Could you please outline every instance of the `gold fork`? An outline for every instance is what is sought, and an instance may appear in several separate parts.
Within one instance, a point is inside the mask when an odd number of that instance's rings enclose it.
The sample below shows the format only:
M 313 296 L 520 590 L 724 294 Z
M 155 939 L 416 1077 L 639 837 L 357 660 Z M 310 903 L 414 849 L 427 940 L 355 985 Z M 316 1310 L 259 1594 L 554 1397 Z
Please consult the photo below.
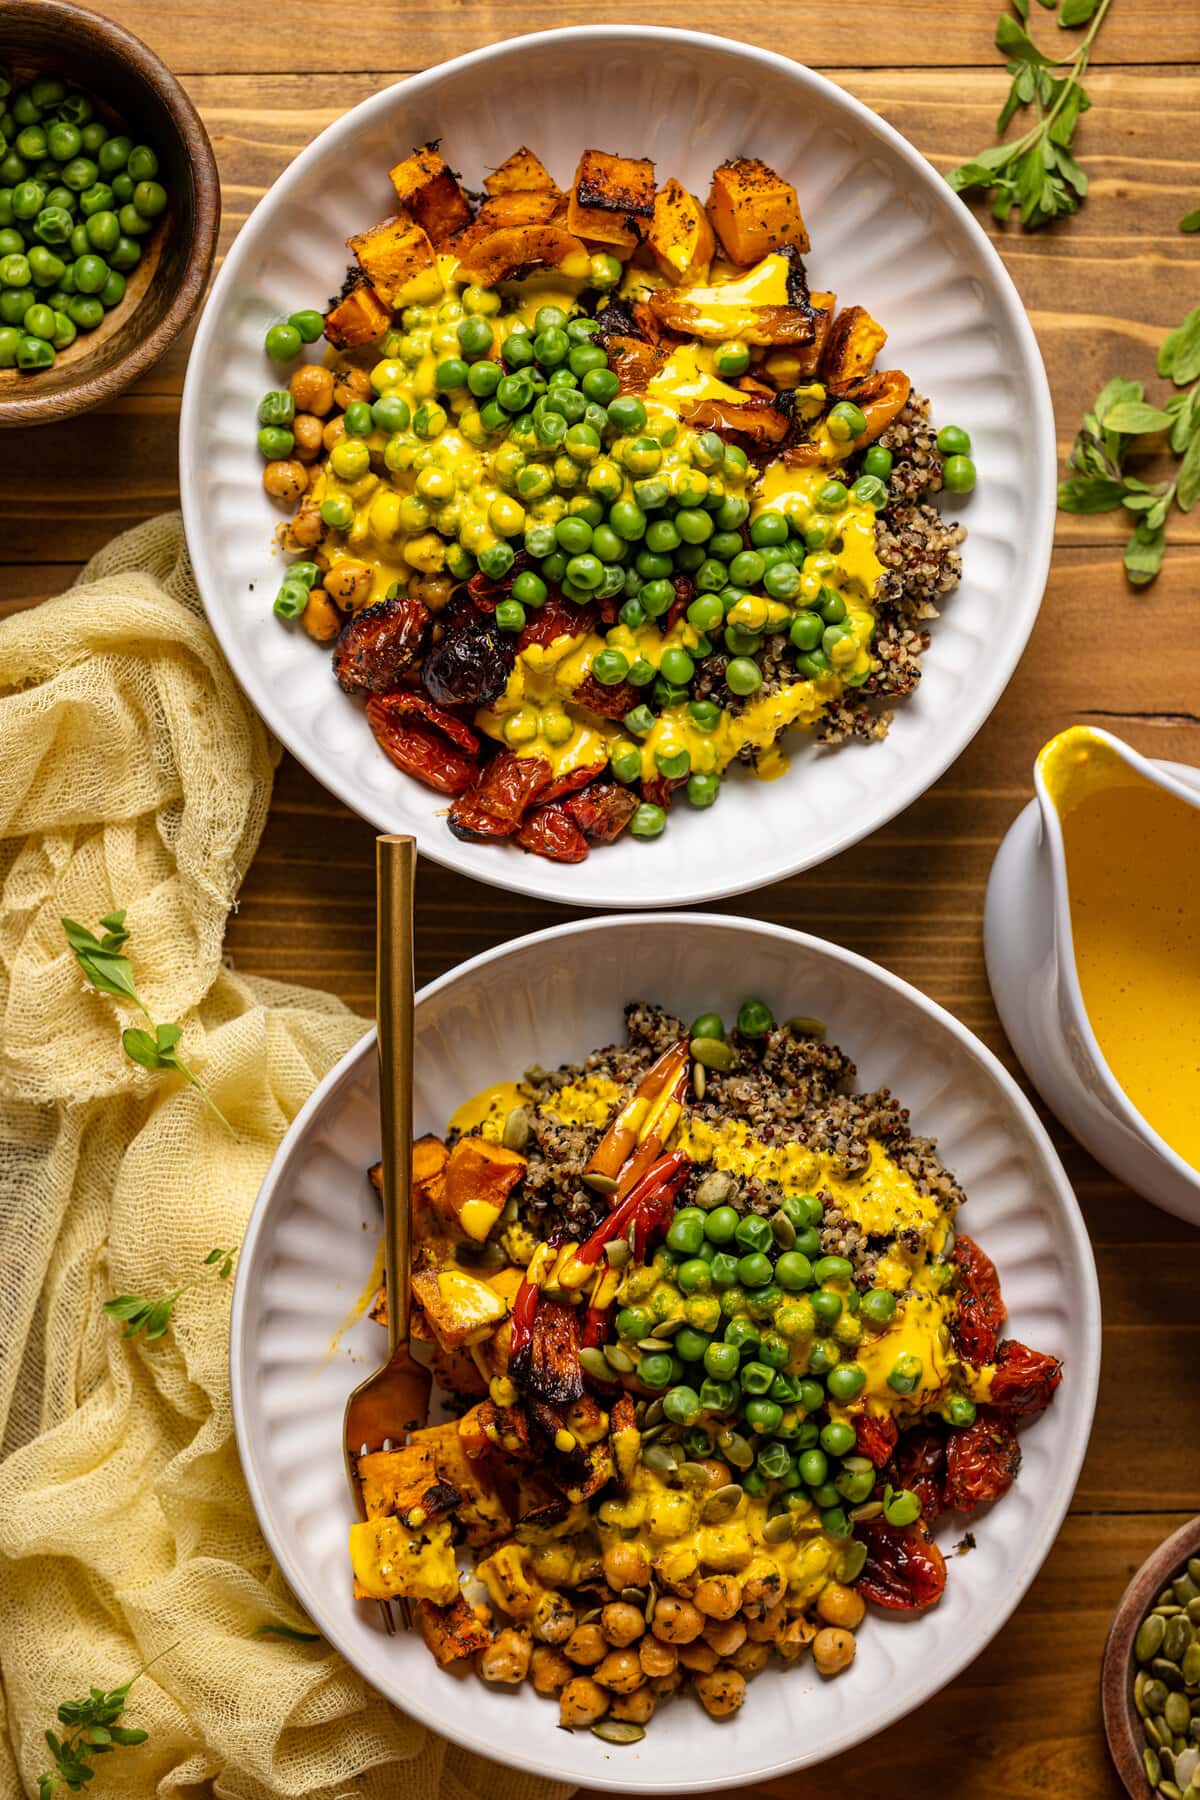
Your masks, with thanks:
M 360 1518 L 366 1516 L 356 1460 L 360 1455 L 406 1442 L 411 1432 L 427 1423 L 431 1376 L 410 1354 L 411 1164 L 413 1129 L 413 1031 L 414 1009 L 413 916 L 416 849 L 413 837 L 384 835 L 377 838 L 377 963 L 376 986 L 381 1128 L 381 1181 L 388 1340 L 388 1357 L 380 1368 L 355 1388 L 347 1400 L 344 1421 L 344 1455 L 347 1476 Z M 379 1601 L 386 1631 L 394 1635 L 395 1627 L 389 1600 Z M 406 1599 L 400 1601 L 406 1626 L 412 1624 Z

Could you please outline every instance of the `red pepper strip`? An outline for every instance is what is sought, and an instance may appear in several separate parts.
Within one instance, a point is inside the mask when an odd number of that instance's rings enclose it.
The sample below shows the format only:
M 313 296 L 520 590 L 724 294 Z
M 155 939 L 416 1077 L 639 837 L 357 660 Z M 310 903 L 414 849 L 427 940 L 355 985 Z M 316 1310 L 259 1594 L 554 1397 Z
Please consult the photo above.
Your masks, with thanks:
M 612 1310 L 611 1306 L 596 1307 L 589 1305 L 580 1338 L 580 1347 L 601 1347 L 607 1339 L 609 1318 Z
M 587 1265 L 600 1261 L 606 1244 L 624 1235 L 631 1223 L 635 1224 L 635 1237 L 642 1226 L 639 1210 L 663 1197 L 671 1201 L 686 1177 L 689 1162 L 682 1152 L 674 1151 L 664 1156 L 649 1169 L 623 1200 L 575 1253 L 575 1260 Z
M 660 1120 L 650 1132 L 644 1142 L 637 1146 L 618 1174 L 617 1199 L 626 1196 L 662 1153 L 663 1139 Z M 667 1107 L 681 1105 L 691 1077 L 691 1064 L 685 1060 L 668 1097 Z
M 662 1054 L 644 1074 L 629 1100 L 609 1127 L 589 1160 L 586 1172 L 616 1178 L 638 1145 L 638 1133 L 646 1117 L 665 1089 L 674 1085 L 679 1070 L 689 1068 L 689 1044 L 682 1040 Z
M 534 1319 L 536 1314 L 540 1290 L 536 1283 L 524 1278 L 514 1299 L 511 1312 L 510 1362 L 531 1345 Z

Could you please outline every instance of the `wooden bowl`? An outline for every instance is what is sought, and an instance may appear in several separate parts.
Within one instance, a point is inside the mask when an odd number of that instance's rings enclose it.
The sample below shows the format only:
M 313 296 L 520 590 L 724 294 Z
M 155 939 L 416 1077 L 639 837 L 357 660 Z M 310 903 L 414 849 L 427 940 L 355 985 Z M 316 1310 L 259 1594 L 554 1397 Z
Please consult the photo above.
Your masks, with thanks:
M 1108 1747 L 1117 1772 L 1132 1800 L 1149 1800 L 1151 1790 L 1143 1767 L 1142 1754 L 1145 1742 L 1133 1700 L 1134 1663 L 1132 1646 L 1142 1620 L 1152 1607 L 1159 1593 L 1190 1558 L 1200 1553 L 1200 1515 L 1181 1527 L 1145 1560 L 1129 1584 L 1114 1617 L 1106 1642 L 1101 1675 L 1101 1700 Z
M 156 152 L 170 203 L 129 276 L 125 297 L 92 332 L 81 332 L 50 369 L 26 375 L 17 370 L 0 370 L 0 427 L 14 427 L 65 419 L 116 395 L 148 371 L 187 325 L 203 297 L 214 256 L 220 215 L 220 186 L 209 138 L 189 98 L 162 62 L 132 33 L 67 0 L 6 0 L 0 11 L 0 62 L 9 65 L 18 84 L 41 72 L 59 75 L 85 91 L 97 103 L 97 115 L 107 123 L 127 125 L 136 142 L 148 142 Z

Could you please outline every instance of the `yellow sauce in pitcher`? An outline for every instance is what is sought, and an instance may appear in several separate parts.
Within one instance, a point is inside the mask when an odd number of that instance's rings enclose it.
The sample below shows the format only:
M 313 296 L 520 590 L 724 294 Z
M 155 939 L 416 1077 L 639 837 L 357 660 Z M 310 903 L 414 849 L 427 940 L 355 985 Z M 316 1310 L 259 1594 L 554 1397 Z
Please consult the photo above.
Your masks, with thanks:
M 1062 824 L 1075 961 L 1086 1011 L 1102 1053 L 1116 1081 L 1149 1125 L 1190 1165 L 1200 1169 L 1200 810 L 1132 768 L 1102 736 L 1078 726 L 1061 734 L 1043 749 L 1038 763 Z

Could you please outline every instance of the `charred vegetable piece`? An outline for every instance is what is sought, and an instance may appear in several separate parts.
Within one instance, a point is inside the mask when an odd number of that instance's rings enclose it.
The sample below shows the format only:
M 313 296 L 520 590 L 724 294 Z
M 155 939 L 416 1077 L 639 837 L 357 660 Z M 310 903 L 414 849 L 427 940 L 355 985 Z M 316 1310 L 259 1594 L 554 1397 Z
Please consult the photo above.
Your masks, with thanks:
M 600 843 L 612 843 L 628 825 L 637 809 L 638 800 L 628 787 L 609 782 L 594 782 L 565 802 L 565 809 L 590 841 Z
M 371 285 L 364 283 L 352 288 L 324 317 L 324 331 L 329 344 L 340 349 L 351 348 L 374 342 L 391 324 L 391 308 Z
M 465 1136 L 456 1142 L 445 1165 L 440 1207 L 448 1222 L 455 1224 L 469 1237 L 480 1243 L 484 1242 L 500 1214 L 512 1189 L 521 1178 L 527 1166 L 527 1158 L 479 1136 Z
M 992 1406 L 1014 1419 L 1037 1416 L 1049 1405 L 1062 1379 L 1062 1362 L 1055 1357 L 1034 1351 L 1015 1340 L 1004 1340 L 996 1353 L 996 1366 L 989 1395 Z
M 947 1450 L 947 1467 L 943 1501 L 946 1508 L 968 1512 L 982 1504 L 999 1499 L 1011 1486 L 1020 1467 L 1021 1455 L 1016 1433 L 1007 1415 L 991 1407 L 981 1408 L 973 1424 L 950 1435 Z
M 888 1414 L 878 1416 L 863 1413 L 855 1419 L 856 1449 L 857 1454 L 867 1457 L 876 1469 L 882 1469 L 890 1459 L 898 1439 L 898 1428 L 894 1419 Z
M 551 782 L 552 772 L 546 760 L 537 756 L 519 757 L 511 752 L 501 752 L 487 766 L 475 787 L 456 801 L 449 814 L 450 829 L 459 837 L 468 840 L 512 836 L 526 812 Z
M 858 1524 L 855 1534 L 867 1547 L 867 1560 L 856 1585 L 865 1598 L 888 1610 L 917 1612 L 937 1604 L 945 1588 L 946 1567 L 943 1555 L 922 1520 L 905 1527 L 892 1526 L 879 1519 Z
M 527 1350 L 512 1366 L 513 1377 L 534 1396 L 553 1405 L 570 1403 L 583 1394 L 582 1368 L 579 1362 L 579 1313 L 576 1307 L 548 1299 L 542 1296 L 537 1307 Z
M 352 694 L 380 694 L 395 685 L 396 681 L 412 667 L 422 648 L 431 618 L 423 603 L 402 596 L 383 600 L 356 613 L 344 627 L 333 650 L 334 673 L 342 690 Z
M 412 1291 L 439 1343 L 447 1350 L 463 1348 L 486 1337 L 505 1317 L 508 1309 L 505 1300 L 488 1284 L 461 1269 L 420 1269 L 412 1275 Z
M 488 1647 L 492 1640 L 491 1631 L 476 1616 L 460 1593 L 449 1605 L 439 1606 L 428 1600 L 417 1601 L 416 1622 L 423 1641 L 439 1665 L 444 1667 L 458 1660 L 467 1658 Z
M 421 682 L 434 700 L 442 705 L 485 706 L 503 692 L 511 672 L 514 653 L 495 630 L 480 623 L 465 628 L 447 630 L 426 656 L 421 669 Z
M 548 190 L 558 193 L 552 178 L 538 157 L 523 145 L 485 178 L 484 185 L 489 195 L 495 196 L 510 193 Z
M 820 358 L 820 375 L 827 385 L 840 388 L 850 381 L 871 373 L 876 357 L 887 341 L 887 331 L 862 307 L 857 305 L 842 309 L 832 321 Z
M 460 1503 L 462 1494 L 439 1476 L 432 1448 L 414 1442 L 397 1449 L 369 1453 L 357 1458 L 357 1469 L 367 1518 L 391 1515 L 400 1518 L 408 1529 L 416 1529 L 453 1511 Z
M 386 1598 L 398 1596 L 429 1600 L 438 1605 L 451 1605 L 458 1593 L 458 1577 L 448 1522 L 444 1521 L 419 1530 L 408 1530 L 398 1517 L 376 1517 L 351 1526 L 349 1535 L 351 1560 L 355 1578 L 356 1598 Z
M 569 198 L 567 221 L 571 230 L 580 236 L 617 249 L 632 250 L 639 241 L 635 221 L 652 219 L 654 209 L 655 187 L 654 163 L 647 159 L 632 159 L 588 149 L 580 158 Z
M 514 841 L 521 849 L 553 861 L 572 864 L 583 861 L 588 855 L 588 841 L 560 804 L 541 805 L 528 814 L 516 832 Z
M 1005 1319 L 1005 1310 L 997 1271 L 989 1256 L 968 1236 L 960 1234 L 956 1239 L 953 1256 L 958 1272 L 958 1303 L 951 1326 L 954 1348 L 965 1361 L 978 1368 L 993 1361 L 999 1331 Z
M 389 175 L 401 206 L 428 235 L 434 244 L 440 246 L 471 222 L 471 208 L 456 178 L 434 144 L 428 144 L 410 155 L 389 171 Z
M 803 221 L 795 188 L 759 159 L 739 157 L 714 169 L 707 207 L 708 217 L 728 259 L 742 266 L 753 263 L 780 246 L 790 245 L 807 252 L 810 243 Z
M 917 1495 L 923 1518 L 931 1524 L 942 1509 L 942 1498 L 946 1459 L 946 1434 L 933 1428 L 918 1427 L 905 1433 L 900 1439 L 887 1477 L 895 1488 L 909 1490 Z
M 700 201 L 685 189 L 677 179 L 671 178 L 663 185 L 655 199 L 653 214 L 646 241 L 660 272 L 674 283 L 702 281 L 707 273 L 715 251 L 715 240 L 712 228 Z
M 392 308 L 401 305 L 404 291 L 418 277 L 436 269 L 436 252 L 427 231 L 412 219 L 397 216 L 349 239 L 348 243 L 373 290 Z
M 568 275 L 585 276 L 589 266 L 588 252 L 579 238 L 560 226 L 552 224 L 500 226 L 475 243 L 469 244 L 460 259 L 461 277 L 481 286 L 491 287 L 525 269 L 538 265 L 557 267 Z
M 614 686 L 607 686 L 589 673 L 575 690 L 572 696 L 574 703 L 585 708 L 600 717 L 615 721 L 621 720 L 642 699 L 639 690 L 628 682 L 622 682 Z
M 586 765 L 559 775 L 540 796 L 540 804 L 545 805 L 574 794 L 596 778 L 607 765 L 602 762 Z
M 397 766 L 439 792 L 457 796 L 465 794 L 479 778 L 478 741 L 471 729 L 418 694 L 399 691 L 368 698 L 366 709 L 367 720 L 382 749 Z

